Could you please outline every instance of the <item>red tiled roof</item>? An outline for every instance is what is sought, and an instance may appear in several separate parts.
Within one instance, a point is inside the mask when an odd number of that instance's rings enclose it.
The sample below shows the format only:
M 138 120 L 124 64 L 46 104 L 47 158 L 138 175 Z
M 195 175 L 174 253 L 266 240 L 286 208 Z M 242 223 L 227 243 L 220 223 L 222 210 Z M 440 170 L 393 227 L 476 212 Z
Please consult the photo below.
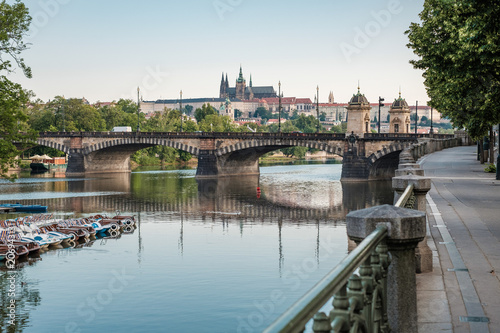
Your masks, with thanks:
M 294 97 L 282 97 L 281 99 L 281 103 L 284 104 L 295 104 L 296 102 L 296 98 Z M 266 104 L 279 104 L 279 98 L 277 97 L 273 98 L 263 98 L 264 101 L 268 103 Z

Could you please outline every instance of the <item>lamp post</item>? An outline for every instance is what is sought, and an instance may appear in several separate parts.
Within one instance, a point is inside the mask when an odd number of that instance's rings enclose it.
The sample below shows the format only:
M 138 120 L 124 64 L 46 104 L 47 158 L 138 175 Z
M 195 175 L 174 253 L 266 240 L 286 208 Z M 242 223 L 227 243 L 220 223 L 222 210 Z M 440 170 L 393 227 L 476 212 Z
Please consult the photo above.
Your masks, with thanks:
M 183 132 L 183 118 L 182 101 L 182 89 L 180 92 L 180 119 L 181 117 L 180 131 Z
M 140 109 L 140 103 L 139 94 L 140 90 L 138 86 L 137 91 L 137 118 L 138 116 L 137 125 L 137 130 L 135 131 L 139 132 L 140 130 L 140 121 L 139 117 Z
M 380 135 L 381 129 L 381 106 L 384 106 L 384 104 L 382 103 L 384 100 L 385 99 L 379 96 L 379 100 L 378 115 L 378 132 Z
M 418 120 L 418 101 L 416 101 L 416 108 L 415 123 L 415 134 L 417 134 Z
M 320 125 L 319 107 L 319 86 L 317 86 L 317 90 L 316 103 L 317 119 L 318 121 L 317 125 L 317 129 L 316 133 L 319 133 Z
M 430 130 L 430 134 L 433 134 L 434 133 L 433 128 L 433 109 L 431 106 L 431 121 Z
M 500 180 L 500 124 L 498 124 L 498 129 L 497 133 L 498 139 L 498 153 L 497 157 L 496 174 L 496 180 Z
M 63 127 L 63 132 L 65 132 L 65 107 L 66 101 L 64 95 L 63 96 L 63 102 L 62 111 Z
M 278 133 L 281 133 L 281 106 L 282 108 L 281 101 L 281 85 L 280 80 L 278 85 L 279 87 L 279 122 Z

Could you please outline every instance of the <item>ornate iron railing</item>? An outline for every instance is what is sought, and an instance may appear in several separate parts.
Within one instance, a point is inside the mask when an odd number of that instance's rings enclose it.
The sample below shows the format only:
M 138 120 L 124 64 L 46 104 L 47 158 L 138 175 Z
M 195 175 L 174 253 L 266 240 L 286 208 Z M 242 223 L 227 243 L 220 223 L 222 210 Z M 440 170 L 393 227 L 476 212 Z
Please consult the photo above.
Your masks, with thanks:
M 338 332 L 390 332 L 387 315 L 387 272 L 390 261 L 385 240 L 387 233 L 387 225 L 379 226 L 367 237 L 343 260 L 307 293 L 284 313 L 264 331 L 265 333 L 290 332 L 303 332 L 307 323 L 313 318 L 313 333 Z M 333 309 L 327 314 L 319 311 L 333 295 Z
M 307 323 L 312 319 L 312 329 L 314 333 L 348 332 L 352 333 L 361 332 L 365 333 L 372 332 L 382 333 L 390 332 L 387 314 L 387 271 L 390 263 L 390 259 L 385 241 L 387 234 L 387 226 L 381 224 L 367 237 L 345 258 L 308 292 L 268 327 L 263 333 L 282 333 L 303 332 Z M 416 200 L 413 184 L 409 184 L 394 206 L 413 209 Z M 327 314 L 323 312 L 318 312 L 328 301 L 333 296 L 333 309 Z

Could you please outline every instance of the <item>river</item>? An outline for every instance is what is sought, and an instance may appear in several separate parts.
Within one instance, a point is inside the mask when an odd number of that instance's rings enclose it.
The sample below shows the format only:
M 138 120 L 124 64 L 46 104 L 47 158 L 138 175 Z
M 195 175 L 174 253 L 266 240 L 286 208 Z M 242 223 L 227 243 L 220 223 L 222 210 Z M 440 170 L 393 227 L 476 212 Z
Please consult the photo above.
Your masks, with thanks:
M 327 163 L 263 166 L 260 176 L 197 180 L 194 170 L 162 170 L 145 168 L 126 174 L 70 179 L 58 174 L 22 178 L 14 183 L 0 181 L 0 202 L 35 203 L 45 205 L 58 217 L 85 216 L 102 213 L 112 216 L 117 209 L 124 215 L 135 215 L 138 222 L 137 228 L 133 233 L 114 238 L 100 239 L 76 248 L 54 249 L 20 263 L 15 272 L 0 266 L 0 281 L 2 308 L 0 315 L 2 332 L 260 332 L 347 255 L 347 240 L 344 215 L 350 211 L 384 203 L 393 203 L 390 182 L 343 183 L 339 182 L 342 164 Z M 14 297 L 16 301 L 14 326 L 9 327 L 7 304 Z M 11 276 L 15 276 L 15 297 L 8 294 Z M 13 218 L 17 214 L 3 214 L 0 219 Z

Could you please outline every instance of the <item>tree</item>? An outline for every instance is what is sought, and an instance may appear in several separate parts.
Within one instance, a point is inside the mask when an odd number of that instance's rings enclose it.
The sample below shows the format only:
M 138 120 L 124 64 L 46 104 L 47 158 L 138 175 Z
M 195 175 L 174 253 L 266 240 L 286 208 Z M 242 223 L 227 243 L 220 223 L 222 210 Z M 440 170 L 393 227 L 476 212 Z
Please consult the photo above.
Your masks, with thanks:
M 13 167 L 17 164 L 16 157 L 20 152 L 14 143 L 15 141 L 24 148 L 31 144 L 35 138 L 35 132 L 29 129 L 27 122 L 28 118 L 24 109 L 28 102 L 31 96 L 30 92 L 23 89 L 22 86 L 9 80 L 6 76 L 14 71 L 12 59 L 27 78 L 31 78 L 31 69 L 24 63 L 24 59 L 20 57 L 21 52 L 27 49 L 27 44 L 24 43 L 23 38 L 27 33 L 31 19 L 29 15 L 28 10 L 24 4 L 18 0 L 11 4 L 9 4 L 4 0 L 0 2 L 0 24 L 1 28 L 0 39 L 0 131 L 2 138 L 0 141 L 0 177 L 12 180 L 16 178 L 16 175 L 9 176 L 7 175 L 9 167 Z
M 236 132 L 236 127 L 232 120 L 229 116 L 220 116 L 217 114 L 209 114 L 198 124 L 201 131 L 208 132 Z
M 234 109 L 234 118 L 241 118 L 242 116 L 242 112 L 238 109 Z
M 190 115 L 191 114 L 193 110 L 193 106 L 191 105 L 186 105 L 184 108 L 185 112 L 183 112 L 187 115 Z
M 121 107 L 122 110 L 127 113 L 132 114 L 136 114 L 137 112 L 137 103 L 129 99 L 120 99 L 116 104 Z
M 318 119 L 312 115 L 306 116 L 302 113 L 297 120 L 292 120 L 293 125 L 297 127 L 300 130 L 305 133 L 312 133 L 316 132 L 317 126 L 319 125 L 321 130 L 321 128 L 322 128 L 320 124 Z
M 255 112 L 254 115 L 255 119 L 259 117 L 263 119 L 267 120 L 272 118 L 272 112 L 263 107 L 258 107 Z
M 500 123 L 500 75 L 498 57 L 500 50 L 499 36 L 500 24 L 500 3 L 489 1 L 459 0 L 452 1 L 426 0 L 420 16 L 422 24 L 412 23 L 407 33 L 409 40 L 409 46 L 421 59 L 410 61 L 416 69 L 422 69 L 428 95 L 431 99 L 428 104 L 437 109 L 451 120 L 455 127 L 465 128 L 471 137 L 478 139 L 489 131 L 492 125 Z
M 216 115 L 218 114 L 216 110 L 208 103 L 209 104 L 203 104 L 202 108 L 197 108 L 194 116 L 197 122 L 200 123 L 206 116 L 211 115 Z
M 325 112 L 321 112 L 319 120 L 322 121 L 326 121 L 326 114 Z

